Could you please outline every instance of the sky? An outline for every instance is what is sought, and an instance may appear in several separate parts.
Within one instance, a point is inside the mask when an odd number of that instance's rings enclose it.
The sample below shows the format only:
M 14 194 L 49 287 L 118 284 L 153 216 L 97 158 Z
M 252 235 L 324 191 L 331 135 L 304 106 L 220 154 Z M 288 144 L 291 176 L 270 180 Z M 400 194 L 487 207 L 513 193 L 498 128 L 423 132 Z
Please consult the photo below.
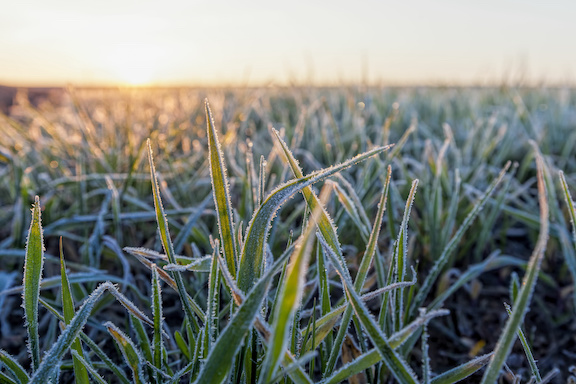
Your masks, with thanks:
M 454 0 L 356 1 L 324 0 L 261 1 L 257 0 L 230 1 L 130 0 L 21 0 L 10 2 L 0 14 L 0 84 L 28 86 L 92 85 L 261 85 L 366 83 L 391 85 L 492 84 L 504 81 L 521 81 L 527 83 L 576 84 L 576 0 L 542 1 L 490 0 L 480 1 Z

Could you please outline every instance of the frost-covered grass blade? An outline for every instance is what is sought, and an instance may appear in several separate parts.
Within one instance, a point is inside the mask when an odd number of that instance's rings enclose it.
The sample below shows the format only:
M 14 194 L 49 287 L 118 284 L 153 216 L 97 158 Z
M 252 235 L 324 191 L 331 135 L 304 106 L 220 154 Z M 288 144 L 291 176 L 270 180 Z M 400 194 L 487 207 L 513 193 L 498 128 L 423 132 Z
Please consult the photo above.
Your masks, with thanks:
M 232 276 L 236 277 L 237 248 L 234 230 L 233 218 L 227 173 L 221 146 L 217 135 L 211 111 L 207 99 L 205 103 L 210 165 L 210 172 L 214 202 L 217 212 L 218 225 L 220 233 L 220 238 L 225 258 Z
M 38 329 L 38 304 L 40 287 L 44 258 L 44 247 L 41 220 L 41 209 L 39 197 L 36 195 L 32 211 L 32 217 L 26 247 L 26 252 L 24 268 L 23 291 L 23 304 L 26 322 L 28 337 L 28 348 L 34 370 L 39 368 L 40 362 L 40 351 Z
M 534 250 L 530 258 L 530 262 L 522 283 L 522 287 L 514 304 L 512 312 L 500 337 L 496 348 L 485 373 L 482 380 L 482 384 L 495 383 L 510 352 L 520 326 L 529 307 L 533 291 L 536 284 L 538 275 L 548 240 L 549 232 L 549 211 L 544 178 L 544 169 L 545 165 L 536 144 L 533 144 L 536 155 L 537 177 L 537 182 L 540 210 L 540 233 Z

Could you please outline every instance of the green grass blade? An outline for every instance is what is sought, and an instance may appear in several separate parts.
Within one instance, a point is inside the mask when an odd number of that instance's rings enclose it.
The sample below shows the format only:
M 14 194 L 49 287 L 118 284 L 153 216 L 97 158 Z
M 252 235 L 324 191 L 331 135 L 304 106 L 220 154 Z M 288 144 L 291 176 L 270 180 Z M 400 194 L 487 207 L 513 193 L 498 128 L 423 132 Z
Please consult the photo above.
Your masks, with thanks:
M 133 379 L 135 384 L 145 383 L 143 375 L 143 362 L 144 360 L 140 352 L 136 347 L 133 341 L 123 332 L 111 322 L 106 322 L 104 325 L 112 336 L 120 350 L 126 362 L 133 372 Z
M 526 356 L 529 363 L 532 374 L 536 381 L 536 383 L 540 383 L 542 380 L 540 373 L 530 347 L 522 329 L 520 325 L 518 328 L 518 337 L 523 347 Z M 509 316 L 513 314 L 510 306 L 505 303 L 506 310 Z
M 26 247 L 23 284 L 23 302 L 28 338 L 27 346 L 32 362 L 32 366 L 34 370 L 38 369 L 40 362 L 40 353 L 38 329 L 38 304 L 43 265 L 44 251 L 43 236 L 41 222 L 41 208 L 39 198 L 40 197 L 36 196 L 32 211 L 32 217 Z
M 454 368 L 439 375 L 433 378 L 430 382 L 432 384 L 450 384 L 458 382 L 465 379 L 485 366 L 490 360 L 493 354 L 491 353 L 476 358 L 459 366 Z
M 156 216 L 159 231 L 163 247 L 170 263 L 176 264 L 175 254 L 169 232 L 168 225 L 161 199 L 157 177 L 153 159 L 153 154 L 149 138 L 147 144 L 152 186 Z M 184 284 L 181 274 L 178 272 L 172 272 L 172 277 L 176 285 L 178 294 L 179 294 L 185 314 L 185 316 L 191 324 L 196 322 L 193 312 Z
M 63 312 L 65 323 L 67 326 L 74 316 L 75 312 L 74 304 L 66 270 L 66 267 L 63 254 L 62 241 L 62 237 L 60 237 L 60 247 L 61 275 L 62 286 L 61 291 Z M 82 363 L 75 357 L 73 357 L 73 363 L 75 379 L 77 383 L 84 384 L 89 383 L 88 372 Z M 77 337 L 72 344 L 72 350 L 76 351 L 79 356 L 83 356 L 81 341 Z
M 73 361 L 78 361 L 87 372 L 88 373 L 92 376 L 93 380 L 100 384 L 106 384 L 106 382 L 97 372 L 76 350 L 72 350 L 72 355 L 75 360 Z
M 115 287 L 109 282 L 105 282 L 96 288 L 85 301 L 57 340 L 45 355 L 43 361 L 35 372 L 31 379 L 31 383 L 37 383 L 42 384 L 47 382 L 57 364 L 58 365 L 64 354 L 69 349 L 87 321 L 90 315 L 92 309 L 105 291 Z
M 572 225 L 573 235 L 573 240 L 576 247 L 576 209 L 572 198 L 563 172 L 559 171 L 559 176 L 564 194 L 565 199 L 570 217 Z
M 271 222 L 276 212 L 280 206 L 296 193 L 304 188 L 322 180 L 340 171 L 379 153 L 384 151 L 389 147 L 379 147 L 359 155 L 347 161 L 335 166 L 314 172 L 306 176 L 286 183 L 276 188 L 266 199 L 256 212 L 249 224 L 247 229 L 244 246 L 242 250 L 238 275 L 238 282 L 239 288 L 243 291 L 247 291 L 253 284 L 256 279 L 260 274 L 265 248 L 266 241 L 270 228 Z
M 354 309 L 359 320 L 380 354 L 385 363 L 398 382 L 403 383 L 417 383 L 418 379 L 407 363 L 393 350 L 376 321 L 369 312 L 354 289 L 351 280 L 345 278 L 345 274 L 336 254 L 332 251 L 330 247 L 320 235 L 318 238 L 332 262 L 344 285 L 346 295 L 350 303 Z
M 163 320 L 161 288 L 157 270 L 154 266 L 152 269 L 152 295 L 151 299 L 154 325 L 153 342 L 153 360 L 154 366 L 160 370 L 162 370 L 163 341 L 162 336 L 162 326 Z
M 299 305 L 301 300 L 305 277 L 310 259 L 314 237 L 312 235 L 316 226 L 309 222 L 309 225 L 292 255 L 290 263 L 287 268 L 285 277 L 281 283 L 280 292 L 278 299 L 278 304 L 275 309 L 274 321 L 272 325 L 272 334 L 270 338 L 269 346 L 260 376 L 259 383 L 265 383 L 270 382 L 275 373 L 283 353 L 286 347 L 289 336 L 289 326 Z M 294 334 L 297 330 L 293 330 Z
M 406 203 L 403 218 L 398 236 L 395 259 L 396 263 L 394 268 L 395 282 L 401 282 L 405 279 L 407 264 L 407 255 L 408 251 L 407 246 L 407 241 L 408 221 L 410 216 L 411 208 L 413 204 L 419 180 L 417 179 L 413 181 Z M 394 319 L 395 331 L 400 330 L 403 326 L 403 319 L 404 309 L 403 307 L 404 303 L 403 288 L 395 292 L 394 313 Z
M 482 209 L 496 188 L 501 183 L 511 164 L 509 161 L 502 170 L 499 175 L 491 184 L 486 191 L 467 216 L 462 224 L 446 246 L 440 256 L 436 261 L 418 292 L 414 300 L 412 311 L 416 308 L 422 306 L 433 285 L 448 262 L 450 257 L 466 231 L 471 225 Z
M 234 227 L 228 179 L 221 146 L 215 128 L 211 111 L 207 99 L 205 103 L 210 164 L 210 172 L 214 202 L 217 212 L 217 216 L 220 235 L 223 251 L 229 269 L 233 277 L 236 277 L 237 246 L 234 234 Z
M 536 156 L 538 192 L 540 208 L 540 232 L 536 246 L 531 256 L 527 270 L 522 283 L 522 287 L 514 304 L 513 310 L 500 337 L 493 356 L 483 377 L 482 384 L 495 383 L 510 352 L 517 333 L 527 311 L 537 279 L 541 264 L 547 244 L 549 232 L 549 210 L 544 179 L 544 169 L 545 165 L 536 144 L 532 142 Z
M 19 383 L 25 384 L 29 382 L 30 378 L 23 367 L 19 364 L 17 360 L 15 359 L 5 351 L 0 349 L 0 362 L 12 373 Z
M 212 256 L 212 264 L 208 284 L 209 289 L 208 293 L 206 311 L 206 327 L 207 331 L 205 335 L 205 343 L 204 352 L 206 357 L 214 342 L 215 335 L 217 328 L 219 298 L 220 274 L 218 266 L 218 256 L 220 252 L 219 247 L 219 243 L 215 238 L 214 243 L 214 252 Z

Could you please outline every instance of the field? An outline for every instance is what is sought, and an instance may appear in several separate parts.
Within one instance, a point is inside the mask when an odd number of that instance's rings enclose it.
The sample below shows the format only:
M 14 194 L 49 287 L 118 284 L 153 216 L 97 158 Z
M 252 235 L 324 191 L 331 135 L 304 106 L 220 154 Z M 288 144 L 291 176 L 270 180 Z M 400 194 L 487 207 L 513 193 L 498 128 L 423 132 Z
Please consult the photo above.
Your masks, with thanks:
M 502 88 L 364 88 L 138 89 L 70 89 L 56 102 L 27 102 L 23 96 L 0 119 L 0 383 L 52 382 L 251 383 L 369 383 L 537 382 L 576 382 L 576 234 L 571 223 L 576 215 L 570 194 L 576 194 L 576 90 L 552 88 Z

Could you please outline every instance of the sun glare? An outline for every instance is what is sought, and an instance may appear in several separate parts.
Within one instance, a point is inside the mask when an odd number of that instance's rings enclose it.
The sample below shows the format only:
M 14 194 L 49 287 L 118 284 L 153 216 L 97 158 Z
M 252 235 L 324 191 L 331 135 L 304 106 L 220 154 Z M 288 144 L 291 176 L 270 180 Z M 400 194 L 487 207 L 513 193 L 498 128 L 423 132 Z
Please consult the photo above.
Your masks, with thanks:
M 119 82 L 126 85 L 137 86 L 149 85 L 154 79 L 157 69 L 158 47 L 147 44 L 122 44 L 116 46 L 108 61 L 108 65 L 111 72 L 115 79 Z

